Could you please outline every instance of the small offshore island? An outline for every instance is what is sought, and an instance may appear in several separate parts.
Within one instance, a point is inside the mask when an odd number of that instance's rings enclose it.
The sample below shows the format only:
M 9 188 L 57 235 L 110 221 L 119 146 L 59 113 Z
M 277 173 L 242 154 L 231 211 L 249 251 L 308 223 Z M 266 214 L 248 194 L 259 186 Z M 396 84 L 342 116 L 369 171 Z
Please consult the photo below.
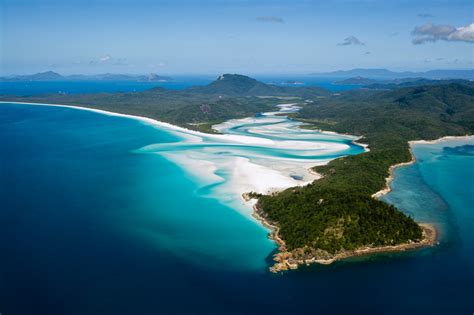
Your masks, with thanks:
M 274 110 L 274 106 L 284 100 L 298 105 L 302 109 L 286 114 L 292 119 L 303 123 L 302 128 L 357 135 L 368 147 L 365 153 L 334 159 L 327 164 L 314 167 L 310 170 L 322 177 L 304 186 L 294 187 L 267 195 L 262 192 L 250 192 L 242 197 L 247 200 L 257 198 L 253 215 L 271 230 L 270 237 L 279 245 L 279 252 L 274 258 L 276 264 L 269 269 L 274 272 L 297 268 L 301 264 L 319 263 L 328 264 L 344 258 L 375 253 L 402 251 L 435 245 L 438 232 L 429 224 L 419 224 L 395 207 L 377 199 L 388 190 L 394 166 L 412 163 L 413 159 L 408 142 L 418 140 L 432 140 L 447 136 L 464 136 L 474 133 L 474 83 L 469 81 L 455 82 L 438 80 L 429 84 L 404 88 L 395 88 L 391 85 L 383 90 L 355 90 L 335 94 L 321 88 L 301 86 L 295 87 L 268 85 L 245 76 L 225 74 L 209 85 L 193 87 L 178 91 L 155 88 L 144 92 L 103 94 L 63 95 L 39 95 L 27 97 L 2 96 L 1 101 L 65 104 L 151 118 L 187 128 L 209 133 L 216 133 L 212 126 L 231 119 L 247 117 L 266 111 Z

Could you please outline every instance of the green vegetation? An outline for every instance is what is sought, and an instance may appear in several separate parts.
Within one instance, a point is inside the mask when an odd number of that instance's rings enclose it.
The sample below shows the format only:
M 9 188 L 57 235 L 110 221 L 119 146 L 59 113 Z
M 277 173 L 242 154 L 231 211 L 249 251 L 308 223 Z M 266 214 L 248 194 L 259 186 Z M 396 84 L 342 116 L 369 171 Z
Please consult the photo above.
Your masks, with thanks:
M 209 131 L 211 129 L 199 124 L 220 122 L 231 119 L 252 116 L 261 111 L 274 110 L 274 104 L 279 102 L 274 98 L 242 97 L 220 97 L 216 95 L 206 95 L 166 90 L 160 88 L 156 88 L 147 91 L 135 93 L 110 93 L 75 95 L 65 95 L 57 94 L 26 97 L 16 97 L 6 96 L 1 98 L 2 100 L 74 105 L 116 112 L 133 115 L 144 116 L 188 128 L 205 131 Z
M 224 74 L 217 79 L 217 80 L 206 86 L 191 87 L 186 91 L 199 94 L 214 94 L 232 96 L 287 96 L 296 95 L 300 97 L 311 97 L 325 95 L 329 95 L 329 92 L 319 87 L 295 87 L 281 86 L 265 84 L 254 79 L 242 75 L 234 74 Z
M 285 241 L 289 251 L 306 245 L 333 253 L 342 249 L 351 250 L 364 245 L 393 245 L 421 238 L 421 230 L 415 222 L 393 207 L 368 196 L 348 191 L 333 189 L 324 185 L 313 184 L 308 187 L 291 189 L 274 196 L 262 196 L 257 204 L 267 213 L 269 218 L 278 222 L 280 229 L 280 235 Z
M 375 199 L 370 196 L 383 188 L 390 166 L 398 163 L 410 161 L 408 141 L 422 139 L 435 139 L 447 135 L 465 135 L 474 131 L 474 90 L 470 85 L 450 84 L 445 85 L 410 88 L 386 92 L 352 91 L 333 98 L 315 99 L 313 103 L 307 105 L 298 113 L 293 116 L 307 123 L 312 123 L 312 127 L 344 133 L 349 133 L 364 136 L 363 142 L 368 143 L 371 150 L 364 154 L 337 159 L 324 166 L 315 167 L 314 170 L 325 176 L 321 179 L 303 188 L 292 188 L 273 196 L 261 196 L 257 206 L 266 213 L 270 221 L 278 222 L 280 229 L 280 235 L 285 241 L 289 250 L 301 247 L 308 246 L 325 250 L 332 253 L 342 249 L 352 249 L 365 245 L 391 245 L 421 239 L 421 230 L 414 221 L 391 206 Z
M 213 122 L 200 123 L 196 123 L 198 124 L 191 125 L 192 129 L 205 133 L 216 134 L 220 134 L 220 132 L 215 129 L 213 129 L 213 126 L 217 124 L 224 122 L 222 121 L 211 121 Z
M 317 87 L 281 87 L 265 84 L 244 76 L 236 75 L 222 75 L 220 79 L 206 86 L 188 88 L 182 91 L 170 90 L 158 87 L 142 92 L 120 93 L 72 94 L 60 94 L 38 95 L 28 97 L 0 96 L 1 101 L 19 101 L 58 104 L 66 104 L 112 111 L 126 114 L 144 116 L 188 128 L 208 132 L 212 132 L 211 124 L 237 118 L 252 116 L 260 112 L 274 110 L 274 105 L 289 99 L 293 102 L 297 93 L 296 101 L 307 96 L 329 95 L 329 92 Z
M 413 220 L 392 206 L 370 196 L 384 187 L 390 165 L 410 161 L 408 140 L 433 139 L 448 135 L 465 135 L 474 131 L 474 90 L 472 82 L 464 81 L 457 83 L 426 85 L 383 91 L 364 89 L 335 94 L 313 87 L 281 87 L 264 84 L 253 79 L 237 75 L 224 75 L 208 86 L 190 88 L 183 91 L 174 91 L 157 88 L 138 93 L 92 94 L 86 95 L 49 95 L 26 97 L 0 97 L 4 101 L 26 101 L 76 105 L 147 117 L 206 132 L 213 132 L 212 124 L 235 118 L 251 116 L 259 112 L 274 110 L 274 105 L 283 100 L 302 103 L 303 109 L 292 116 L 308 124 L 305 128 L 321 129 L 363 136 L 363 142 L 369 144 L 370 152 L 334 160 L 327 165 L 315 167 L 324 177 L 305 187 L 294 188 L 269 196 L 254 194 L 248 196 L 259 198 L 257 206 L 268 220 L 279 225 L 280 235 L 290 250 L 307 246 L 324 250 L 331 253 L 344 249 L 348 250 L 367 245 L 393 245 L 418 240 L 422 237 L 421 229 Z M 311 102 L 301 102 L 310 98 Z

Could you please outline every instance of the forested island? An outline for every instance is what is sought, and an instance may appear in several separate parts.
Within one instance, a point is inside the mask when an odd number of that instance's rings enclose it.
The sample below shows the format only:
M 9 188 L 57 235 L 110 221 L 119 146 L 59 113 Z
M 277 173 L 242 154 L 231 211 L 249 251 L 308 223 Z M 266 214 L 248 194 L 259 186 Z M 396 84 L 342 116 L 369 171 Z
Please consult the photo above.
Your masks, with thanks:
M 1 96 L 0 100 L 73 105 L 147 117 L 206 132 L 213 132 L 212 125 L 229 119 L 251 116 L 260 112 L 273 110 L 275 104 L 284 102 L 298 103 L 303 108 L 290 118 L 306 123 L 301 127 L 352 134 L 363 137 L 360 141 L 368 145 L 369 151 L 363 154 L 336 159 L 325 165 L 312 169 L 324 177 L 304 187 L 291 188 L 271 195 L 251 194 L 247 197 L 259 198 L 256 207 L 256 216 L 273 229 L 272 235 L 280 245 L 280 253 L 275 256 L 277 263 L 273 270 L 277 271 L 295 267 L 300 263 L 315 262 L 327 263 L 340 258 L 382 250 L 401 250 L 433 244 L 434 231 L 428 227 L 422 227 L 411 218 L 394 207 L 379 200 L 374 195 L 385 187 L 390 167 L 397 164 L 410 162 L 412 158 L 408 141 L 436 139 L 445 136 L 461 136 L 474 133 L 474 82 L 460 80 L 428 82 L 424 80 L 416 81 L 408 87 L 391 85 L 389 89 L 362 89 L 335 93 L 316 87 L 300 86 L 296 87 L 268 85 L 244 76 L 226 74 L 207 86 L 194 87 L 178 91 L 156 88 L 144 92 L 71 95 L 54 94 L 25 97 Z

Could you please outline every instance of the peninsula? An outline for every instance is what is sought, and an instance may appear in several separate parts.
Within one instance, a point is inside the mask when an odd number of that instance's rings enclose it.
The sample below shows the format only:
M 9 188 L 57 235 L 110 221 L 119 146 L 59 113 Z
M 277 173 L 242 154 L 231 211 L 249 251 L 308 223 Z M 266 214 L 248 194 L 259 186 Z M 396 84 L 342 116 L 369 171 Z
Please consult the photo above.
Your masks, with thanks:
M 432 140 L 447 136 L 461 136 L 472 134 L 474 130 L 474 84 L 468 80 L 424 85 L 422 81 L 409 87 L 397 87 L 382 91 L 365 89 L 334 93 L 317 87 L 268 85 L 245 76 L 225 74 L 210 84 L 178 91 L 155 88 L 144 92 L 103 94 L 63 95 L 39 95 L 28 97 L 1 96 L 0 100 L 57 104 L 66 104 L 147 117 L 200 131 L 213 132 L 212 126 L 229 119 L 246 117 L 272 110 L 277 102 L 290 99 L 301 107 L 300 111 L 290 114 L 293 119 L 303 122 L 303 128 L 351 134 L 363 137 L 361 141 L 367 144 L 369 151 L 358 155 L 343 157 L 312 169 L 323 177 L 306 186 L 290 188 L 270 195 L 250 194 L 246 197 L 258 199 L 255 206 L 255 216 L 272 230 L 271 237 L 280 245 L 280 251 L 275 257 L 276 263 L 270 270 L 277 271 L 295 268 L 300 264 L 315 263 L 326 263 L 352 256 L 380 252 L 407 250 L 435 244 L 436 232 L 430 225 L 419 224 L 393 206 L 377 199 L 378 192 L 386 188 L 386 178 L 390 178 L 390 166 L 410 162 L 412 158 L 409 148 L 409 141 L 420 140 Z

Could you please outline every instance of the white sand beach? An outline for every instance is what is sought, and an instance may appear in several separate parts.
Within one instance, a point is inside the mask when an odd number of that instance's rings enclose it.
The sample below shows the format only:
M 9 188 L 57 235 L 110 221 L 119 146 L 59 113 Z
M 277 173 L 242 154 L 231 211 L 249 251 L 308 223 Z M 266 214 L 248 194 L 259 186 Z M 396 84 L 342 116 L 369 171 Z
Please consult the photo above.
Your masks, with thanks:
M 320 133 L 299 128 L 301 123 L 289 120 L 283 116 L 274 116 L 273 112 L 264 114 L 259 117 L 252 117 L 227 121 L 213 127 L 225 134 L 208 134 L 188 129 L 145 117 L 118 113 L 78 106 L 29 103 L 17 103 L 41 106 L 56 106 L 89 111 L 107 115 L 130 118 L 172 133 L 181 139 L 178 143 L 163 143 L 151 144 L 142 148 L 137 148 L 137 153 L 146 153 L 159 154 L 185 170 L 204 190 L 208 187 L 207 196 L 221 200 L 240 211 L 251 219 L 252 211 L 252 204 L 243 202 L 242 194 L 248 192 L 267 193 L 282 190 L 291 187 L 306 185 L 319 178 L 319 174 L 309 171 L 311 167 L 328 163 L 331 159 L 348 154 L 351 148 L 347 141 L 355 141 L 357 137 L 332 133 Z M 291 104 L 281 104 L 279 114 L 296 111 L 298 107 Z M 230 133 L 229 129 L 240 126 L 242 133 Z

